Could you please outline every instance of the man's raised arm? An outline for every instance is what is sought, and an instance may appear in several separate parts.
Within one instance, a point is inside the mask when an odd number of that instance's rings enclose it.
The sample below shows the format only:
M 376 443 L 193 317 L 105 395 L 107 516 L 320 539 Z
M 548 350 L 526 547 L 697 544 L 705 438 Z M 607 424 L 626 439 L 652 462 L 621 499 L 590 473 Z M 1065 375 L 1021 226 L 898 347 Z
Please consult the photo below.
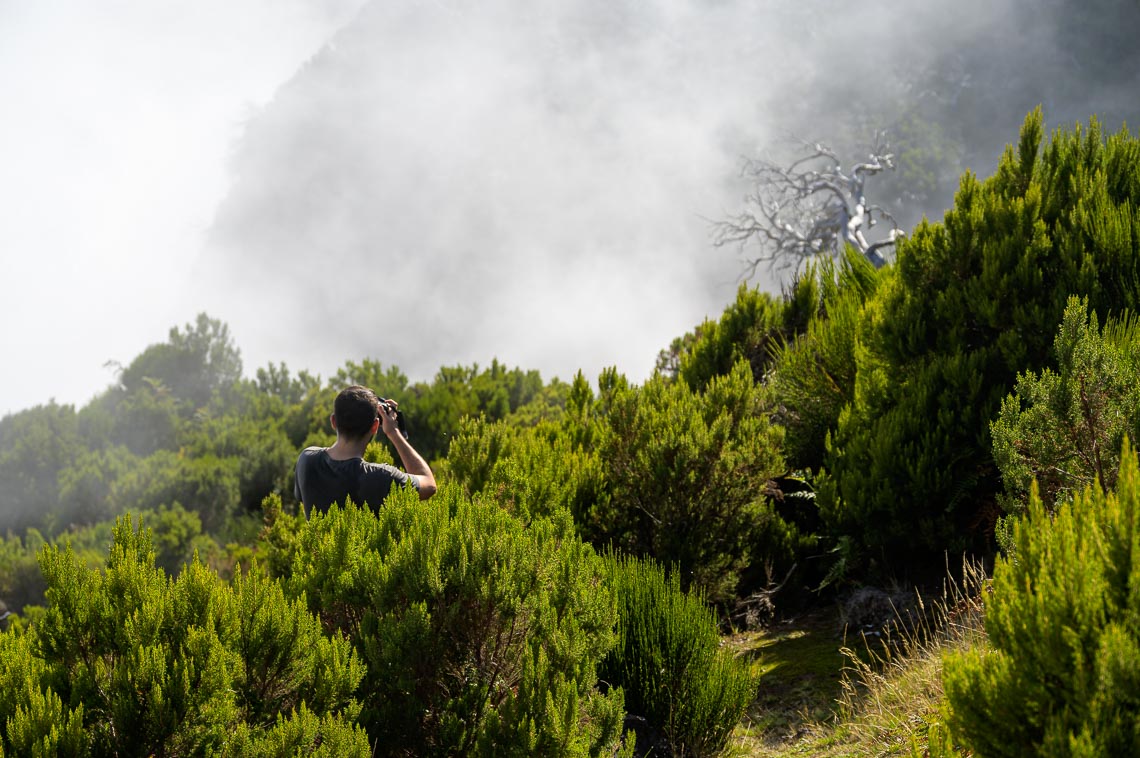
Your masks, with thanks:
M 396 416 L 396 403 L 391 400 L 386 400 L 391 409 L 386 409 L 382 403 L 378 413 L 381 420 L 382 430 L 395 447 L 405 470 L 418 478 L 418 490 L 421 500 L 426 500 L 437 492 L 437 484 L 430 467 L 420 454 L 410 444 L 398 428 Z

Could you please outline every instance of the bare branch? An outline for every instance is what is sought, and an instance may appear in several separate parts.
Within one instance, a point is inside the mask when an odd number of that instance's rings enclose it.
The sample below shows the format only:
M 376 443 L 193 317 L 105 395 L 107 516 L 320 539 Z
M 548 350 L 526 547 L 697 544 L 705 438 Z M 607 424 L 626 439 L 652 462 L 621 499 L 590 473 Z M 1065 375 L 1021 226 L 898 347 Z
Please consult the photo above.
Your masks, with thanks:
M 751 181 L 753 189 L 746 197 L 744 211 L 713 224 L 713 242 L 718 247 L 733 244 L 750 251 L 745 258 L 745 278 L 751 278 L 762 264 L 771 269 L 799 269 L 811 258 L 821 255 L 839 255 L 844 244 L 852 245 L 877 266 L 884 265 L 886 248 L 893 247 L 901 233 L 893 217 L 880 206 L 866 204 L 864 186 L 867 178 L 894 168 L 894 157 L 880 132 L 867 160 L 855 164 L 847 173 L 833 150 L 826 145 L 801 141 L 805 154 L 785 167 L 770 161 L 754 159 L 745 162 L 741 173 Z M 867 231 L 883 220 L 891 227 L 883 239 L 869 240 Z

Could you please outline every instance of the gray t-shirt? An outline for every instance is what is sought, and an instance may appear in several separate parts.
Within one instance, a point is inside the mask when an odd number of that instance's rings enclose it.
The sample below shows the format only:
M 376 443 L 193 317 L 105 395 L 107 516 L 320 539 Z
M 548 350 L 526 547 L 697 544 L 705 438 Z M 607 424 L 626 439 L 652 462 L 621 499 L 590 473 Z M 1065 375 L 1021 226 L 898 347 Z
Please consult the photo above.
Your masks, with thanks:
M 310 447 L 300 453 L 295 470 L 295 495 L 302 503 L 307 516 L 314 508 L 324 513 L 335 502 L 343 505 L 347 496 L 355 503 L 377 509 L 388 495 L 393 483 L 419 488 L 418 478 L 391 465 L 371 463 L 358 458 L 343 460 L 334 460 L 328 454 L 326 448 Z

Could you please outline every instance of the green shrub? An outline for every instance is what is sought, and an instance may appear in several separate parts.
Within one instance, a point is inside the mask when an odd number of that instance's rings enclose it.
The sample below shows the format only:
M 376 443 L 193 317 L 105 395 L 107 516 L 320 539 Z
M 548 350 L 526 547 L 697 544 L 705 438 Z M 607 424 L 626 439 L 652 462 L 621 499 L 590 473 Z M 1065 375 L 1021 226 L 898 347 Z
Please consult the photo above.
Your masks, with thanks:
M 824 461 L 831 479 L 817 487 L 821 513 L 832 534 L 848 536 L 870 556 L 897 571 L 940 568 L 944 550 L 989 549 L 1001 483 L 994 461 L 989 426 L 1020 372 L 1046 366 L 1053 335 L 1071 293 L 1088 297 L 1089 307 L 1103 317 L 1140 306 L 1140 237 L 1135 209 L 1140 205 L 1140 142 L 1124 130 L 1106 139 L 1095 119 L 1086 130 L 1059 131 L 1045 144 L 1043 118 L 1039 110 L 1026 118 L 1017 146 L 1006 150 L 993 176 L 983 182 L 969 173 L 962 178 L 953 206 L 940 224 L 922 223 L 899 248 L 895 268 L 865 305 L 857 343 L 854 400 L 843 409 Z
M 359 708 L 352 696 L 363 670 L 347 640 L 325 636 L 319 622 L 299 602 L 286 602 L 280 588 L 255 570 L 231 588 L 197 561 L 172 580 L 157 566 L 147 531 L 134 532 L 129 516 L 117 522 L 106 569 L 85 569 L 69 547 L 44 546 L 39 560 L 47 583 L 47 607 L 26 632 L 20 624 L 0 635 L 0 745 L 13 754 L 167 755 L 188 754 L 244 755 L 308 709 L 320 720 L 322 739 L 345 748 L 343 755 L 369 755 L 366 736 L 351 724 Z
M 818 539 L 791 518 L 808 522 L 815 512 L 810 498 L 789 496 L 777 504 L 770 495 L 778 464 L 778 430 L 767 423 L 762 416 L 763 390 L 752 382 L 742 361 L 729 377 L 714 377 L 705 393 L 693 393 L 685 384 L 656 378 L 645 388 L 632 388 L 615 374 L 602 375 L 603 397 L 576 397 L 562 425 L 543 424 L 525 430 L 500 422 L 468 421 L 452 444 L 446 476 L 473 495 L 487 495 L 521 519 L 531 519 L 568 507 L 579 533 L 599 550 L 614 545 L 627 553 L 677 562 L 682 588 L 695 587 L 730 613 L 737 597 L 768 586 L 774 576 L 794 576 L 792 587 L 821 579 L 795 564 Z
M 863 256 L 849 247 L 841 261 L 828 258 L 810 265 L 790 297 L 802 298 L 812 295 L 812 315 L 803 332 L 773 347 L 774 363 L 770 378 L 776 405 L 774 420 L 786 429 L 785 454 L 792 469 L 818 470 L 823 462 L 826 438 L 836 430 L 842 408 L 853 401 L 857 367 L 856 354 L 864 303 L 890 273 L 890 268 L 878 270 Z
M 667 576 L 656 563 L 610 554 L 607 558 L 609 582 L 616 592 L 619 613 L 618 642 L 599 668 L 601 679 L 624 690 L 628 713 L 646 719 L 649 729 L 637 734 L 641 748 L 665 747 L 675 756 L 708 756 L 721 754 L 732 731 L 757 693 L 758 673 L 754 666 L 722 647 L 716 619 L 698 593 L 683 593 L 676 571 Z
M 468 422 L 454 442 L 447 462 L 449 475 L 471 494 L 483 493 L 524 520 L 569 508 L 580 535 L 597 548 L 613 545 L 630 554 L 678 562 L 683 587 L 696 586 L 713 602 L 731 602 L 741 588 L 741 580 L 751 564 L 770 563 L 775 571 L 785 573 L 809 538 L 782 519 L 766 497 L 771 479 L 781 473 L 780 428 L 769 423 L 765 414 L 769 394 L 755 382 L 743 359 L 725 376 L 713 376 L 701 391 L 693 391 L 686 383 L 655 376 L 642 387 L 633 387 L 613 369 L 599 377 L 600 394 L 596 400 L 581 375 L 574 381 L 563 422 L 519 429 L 504 423 Z
M 783 537 L 772 542 L 785 546 L 782 555 L 753 555 L 752 546 L 769 533 L 783 533 L 787 527 L 764 497 L 769 481 L 784 469 L 780 451 L 783 430 L 769 423 L 765 412 L 769 398 L 764 388 L 755 383 L 747 363 L 739 361 L 729 375 L 714 377 L 703 392 L 693 392 L 686 384 L 655 377 L 639 388 L 604 380 L 597 410 L 602 419 L 597 454 L 606 476 L 607 495 L 578 515 L 581 532 L 596 545 L 613 545 L 628 554 L 677 563 L 683 588 L 697 587 L 712 602 L 724 602 L 736 598 L 741 572 L 751 563 L 773 558 L 779 573 L 792 561 L 793 548 Z
M 1015 514 L 1023 511 L 1032 482 L 1037 482 L 1041 499 L 1049 507 L 1098 480 L 1107 489 L 1115 488 L 1121 445 L 1126 435 L 1135 439 L 1140 428 L 1140 326 L 1131 316 L 1108 320 L 1103 331 L 1099 329 L 1096 313 L 1088 314 L 1087 299 L 1070 298 L 1054 347 L 1058 369 L 1019 374 L 1015 392 L 1004 400 L 999 418 L 991 425 L 995 458 L 1005 482 L 1005 510 Z
M 372 756 L 363 729 L 348 729 L 337 714 L 317 715 L 302 702 L 299 707 L 288 715 L 278 714 L 272 727 L 262 730 L 254 730 L 245 724 L 239 724 L 230 743 L 226 746 L 225 755 L 237 758 L 296 758 L 300 756 L 316 758 L 340 758 L 344 756 Z
M 1050 515 L 1037 491 L 1031 492 L 1027 517 L 1014 526 L 1015 553 L 997 564 L 984 620 L 990 646 L 947 657 L 944 664 L 944 686 L 951 709 L 951 727 L 956 739 L 981 756 L 1119 756 L 1140 754 L 1140 463 L 1128 444 L 1124 445 L 1117 492 L 1107 493 L 1095 483 Z
M 452 442 L 446 462 L 446 479 L 458 483 L 471 497 L 485 492 L 510 512 L 525 521 L 535 517 L 549 516 L 559 509 L 567 509 L 581 522 L 594 503 L 605 497 L 605 472 L 595 453 L 577 447 L 559 425 L 545 421 L 533 427 L 518 427 L 504 421 L 488 422 L 482 419 L 468 419 L 461 423 L 459 433 Z
M 695 333 L 675 343 L 676 356 L 662 359 L 666 373 L 673 373 L 694 391 L 703 390 L 715 377 L 729 374 L 741 359 L 748 364 L 756 381 L 761 381 L 771 367 L 774 346 L 792 336 L 795 309 L 789 307 L 789 302 L 758 289 L 750 289 L 742 284 L 738 289 L 736 300 L 728 305 L 718 321 L 707 320 L 696 329 Z
M 289 587 L 296 596 L 304 596 L 329 627 L 346 633 L 369 668 L 359 692 L 364 706 L 361 719 L 381 755 L 602 755 L 620 749 L 621 693 L 600 694 L 596 689 L 596 664 L 613 643 L 614 602 L 605 584 L 602 560 L 575 535 L 570 515 L 564 511 L 525 526 L 492 500 L 469 501 L 457 487 L 446 487 L 424 504 L 410 491 L 393 492 L 378 513 L 351 505 L 312 515 L 292 541 L 269 531 L 271 550 L 291 555 Z

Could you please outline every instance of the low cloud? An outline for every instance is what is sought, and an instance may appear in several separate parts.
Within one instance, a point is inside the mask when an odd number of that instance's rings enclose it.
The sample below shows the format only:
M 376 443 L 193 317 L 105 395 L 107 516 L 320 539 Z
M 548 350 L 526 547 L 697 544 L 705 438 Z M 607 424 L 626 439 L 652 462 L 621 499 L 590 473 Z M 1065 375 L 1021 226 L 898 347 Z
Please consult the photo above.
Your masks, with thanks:
M 553 2 L 527 5 L 497 0 L 475 4 L 442 1 L 429 3 L 372 2 L 250 122 L 233 158 L 234 185 L 219 210 L 200 272 L 217 284 L 212 308 L 234 324 L 254 364 L 275 360 L 328 373 L 346 360 L 372 357 L 426 380 L 442 365 L 503 362 L 567 378 L 581 368 L 589 378 L 613 364 L 639 382 L 651 372 L 657 351 L 732 300 L 743 268 L 734 250 L 712 248 L 709 222 L 739 208 L 746 187 L 737 178 L 741 158 L 777 148 L 792 134 L 855 148 L 873 129 L 910 111 L 952 112 L 953 97 L 988 106 L 1001 87 L 1021 87 L 998 117 L 967 129 L 972 151 L 927 180 L 941 188 L 907 210 L 905 222 L 942 214 L 963 167 L 987 171 L 1035 101 L 1037 80 L 1020 72 L 1028 55 L 1050 44 L 1055 30 L 1043 19 L 1012 46 L 993 50 L 996 72 L 1014 81 L 970 80 L 981 67 L 976 58 L 1026 19 L 1026 3 L 909 3 L 881 0 L 858 4 L 694 0 Z M 760 284 L 777 291 L 781 283 L 770 278 Z M 964 139 L 960 128 L 945 139 Z
M 1099 112 L 1110 129 L 1135 114 L 1139 64 L 1131 36 L 1138 11 L 1124 0 L 964 2 L 715 0 L 545 0 L 540 3 L 379 0 L 259 0 L 237 4 L 206 0 L 184 8 L 135 0 L 90 6 L 69 0 L 0 4 L 0 165 L 0 249 L 12 323 L 0 339 L 8 370 L 0 384 L 0 413 L 47 401 L 83 403 L 113 378 L 103 362 L 128 360 L 203 309 L 229 324 L 250 371 L 271 361 L 328 375 L 346 361 L 372 357 L 428 380 L 440 366 L 500 361 L 564 378 L 614 364 L 636 381 L 650 374 L 657 351 L 732 300 L 742 268 L 735 250 L 712 248 L 708 222 L 740 208 L 746 188 L 737 174 L 741 158 L 785 149 L 789 135 L 829 141 L 853 158 L 876 127 L 902 124 L 944 152 L 934 163 L 910 169 L 923 188 L 911 199 L 895 180 L 906 223 L 942 215 L 964 168 L 987 174 L 1028 110 L 1042 103 L 1051 124 L 1071 125 Z

